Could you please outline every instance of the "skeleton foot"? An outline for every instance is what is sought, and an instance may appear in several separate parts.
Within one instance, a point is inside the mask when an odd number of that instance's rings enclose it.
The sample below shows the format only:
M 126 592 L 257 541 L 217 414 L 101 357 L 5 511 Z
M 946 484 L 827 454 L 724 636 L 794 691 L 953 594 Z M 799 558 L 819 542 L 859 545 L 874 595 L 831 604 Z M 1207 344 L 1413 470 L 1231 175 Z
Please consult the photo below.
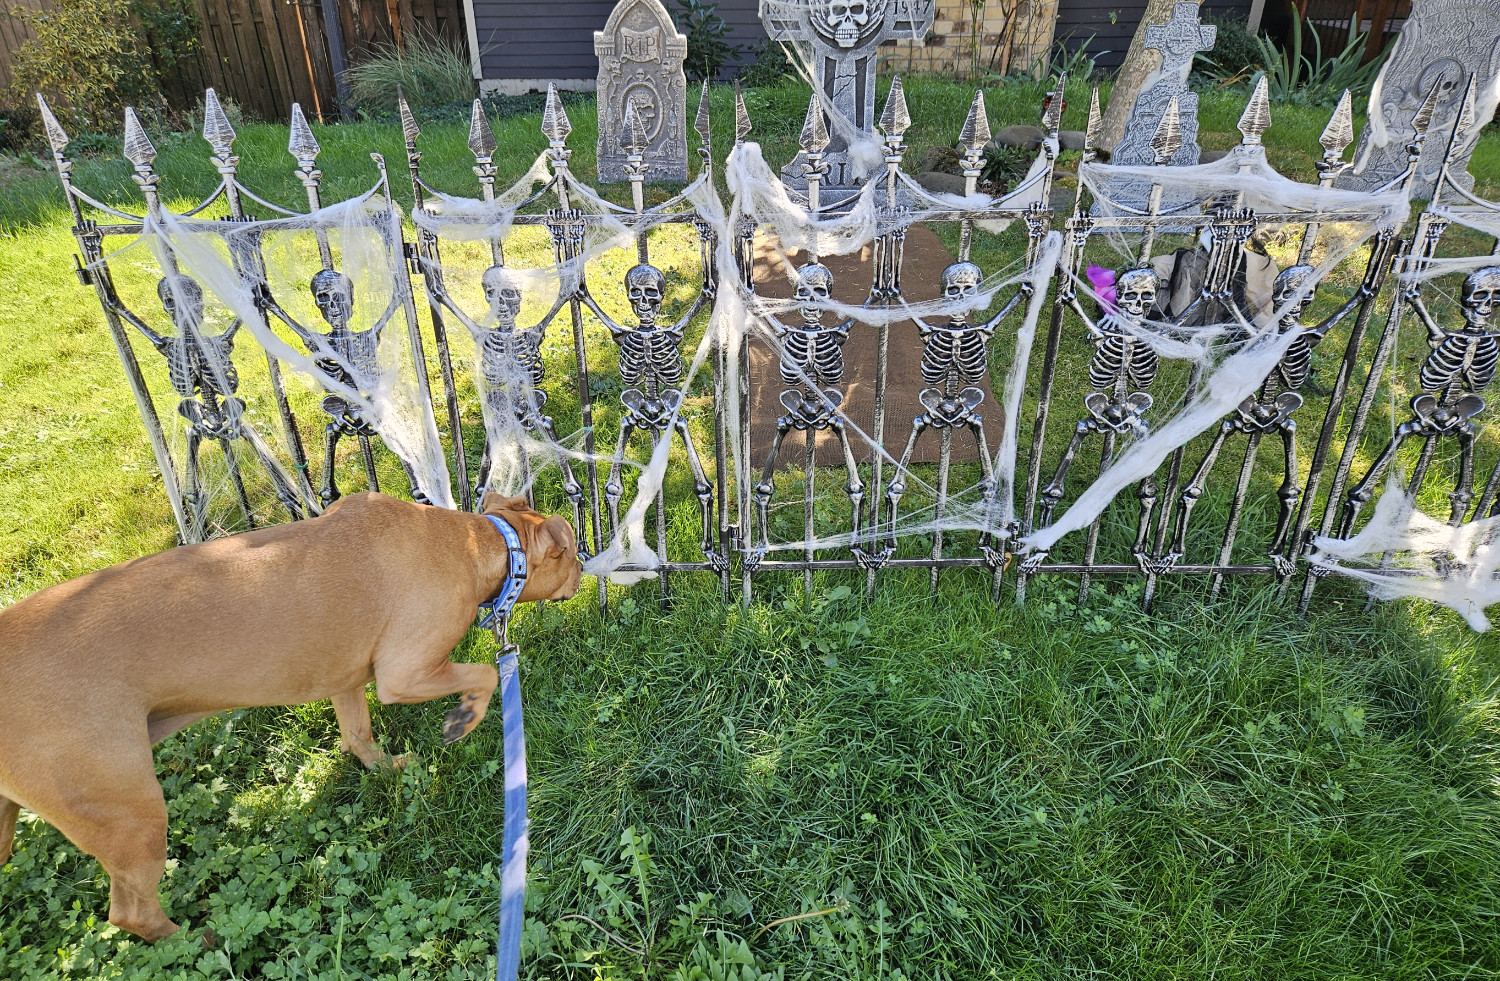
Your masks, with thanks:
M 1049 553 L 1043 550 L 1038 550 L 1030 553 L 1022 559 L 1018 566 L 1020 572 L 1028 575 L 1036 573 L 1048 557 Z
M 1283 580 L 1289 579 L 1296 572 L 1296 560 L 1283 554 L 1275 553 L 1268 556 L 1274 568 L 1277 578 Z
M 1169 573 L 1183 557 L 1181 552 L 1169 552 L 1158 558 L 1153 558 L 1147 552 L 1137 551 L 1132 554 L 1138 567 L 1145 574 L 1163 575 Z

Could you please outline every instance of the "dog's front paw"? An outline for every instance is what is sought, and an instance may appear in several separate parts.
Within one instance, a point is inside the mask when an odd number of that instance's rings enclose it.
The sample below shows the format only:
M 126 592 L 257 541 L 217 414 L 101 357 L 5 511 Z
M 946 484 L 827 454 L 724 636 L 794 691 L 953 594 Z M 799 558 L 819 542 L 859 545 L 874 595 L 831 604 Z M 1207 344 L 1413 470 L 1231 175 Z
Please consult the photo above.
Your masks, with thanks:
M 443 730 L 444 744 L 449 745 L 466 735 L 475 723 L 476 715 L 474 707 L 478 697 L 467 693 L 454 708 L 446 715 Z

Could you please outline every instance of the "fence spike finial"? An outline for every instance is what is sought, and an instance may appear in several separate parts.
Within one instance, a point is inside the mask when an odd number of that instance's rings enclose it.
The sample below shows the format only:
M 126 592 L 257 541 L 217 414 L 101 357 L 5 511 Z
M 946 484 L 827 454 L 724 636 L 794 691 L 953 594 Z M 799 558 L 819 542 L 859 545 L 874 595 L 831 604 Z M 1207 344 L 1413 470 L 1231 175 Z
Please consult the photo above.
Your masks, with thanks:
M 315 160 L 321 150 L 321 146 L 313 134 L 299 103 L 293 103 L 292 108 L 288 152 L 299 162 Z
M 1469 77 L 1454 132 L 1460 140 L 1474 125 L 1477 121 L 1476 94 L 1477 78 L 1472 72 Z
M 1051 93 L 1043 117 L 1043 129 L 1049 136 L 1054 135 L 1059 131 L 1064 107 L 1065 86 L 1067 79 L 1067 72 L 1060 73 L 1056 86 Z
M 404 142 L 408 144 L 415 144 L 416 140 L 420 134 L 420 129 L 402 89 L 398 85 L 398 107 Z
M 71 139 L 57 119 L 43 95 L 38 91 L 36 96 L 46 136 L 49 144 L 54 154 L 62 155 Z
M 736 143 L 742 143 L 752 130 L 752 125 L 738 80 L 735 81 L 735 119 Z
M 555 82 L 549 84 L 541 128 L 542 132 L 552 143 L 563 144 L 573 128 L 567 115 Z
M 822 153 L 831 142 L 819 93 L 814 91 L 811 96 L 800 137 L 801 148 L 807 153 Z
M 1353 140 L 1354 136 L 1352 125 L 1352 97 L 1349 89 L 1345 89 L 1329 122 L 1320 136 L 1319 141 L 1325 151 L 1325 157 L 1341 157 L 1344 151 Z
M 626 150 L 628 154 L 637 156 L 643 154 L 649 143 L 649 137 L 637 111 L 634 103 L 627 103 L 622 128 L 622 145 Z
M 467 145 L 476 157 L 491 157 L 498 145 L 481 101 L 477 97 L 472 103 L 470 126 Z
M 912 123 L 904 93 L 904 87 L 900 74 L 894 76 L 879 122 L 882 132 L 889 138 L 900 138 Z
M 1178 99 L 1174 96 L 1168 103 L 1157 129 L 1150 142 L 1155 154 L 1157 165 L 1163 165 L 1170 161 L 1182 144 Z
M 205 139 L 215 150 L 226 151 L 230 148 L 237 135 L 214 89 L 210 87 L 204 93 L 204 117 L 202 133 Z
M 976 90 L 969 112 L 964 122 L 959 138 L 959 145 L 973 153 L 981 150 L 990 141 L 991 131 L 987 116 L 987 110 L 982 90 Z
M 709 83 L 706 77 L 702 84 L 699 103 L 695 115 L 693 127 L 700 139 L 702 146 L 706 148 L 711 146 L 711 124 Z
M 1097 142 L 1102 125 L 1102 117 L 1100 109 L 1098 84 L 1095 84 L 1092 89 L 1088 119 L 1085 132 L 1085 152 L 1093 151 L 1097 146 Z
M 1263 134 L 1271 125 L 1268 82 L 1266 76 L 1262 74 L 1237 124 L 1237 128 L 1242 134 L 1242 145 L 1252 146 L 1261 144 Z
M 137 169 L 149 168 L 158 151 L 145 132 L 134 107 L 127 107 L 125 111 L 123 154 Z
M 1433 117 L 1440 89 L 1446 79 L 1446 73 L 1442 73 L 1433 84 L 1427 95 L 1413 118 L 1413 124 L 1414 132 L 1417 137 L 1425 137 Z

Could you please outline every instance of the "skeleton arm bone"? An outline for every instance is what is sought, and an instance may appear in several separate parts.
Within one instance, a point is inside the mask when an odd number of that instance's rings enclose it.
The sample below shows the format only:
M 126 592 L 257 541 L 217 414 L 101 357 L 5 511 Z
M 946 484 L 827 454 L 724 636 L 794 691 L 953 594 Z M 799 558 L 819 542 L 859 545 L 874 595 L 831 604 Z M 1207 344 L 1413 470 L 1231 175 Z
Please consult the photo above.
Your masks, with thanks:
M 164 351 L 167 338 L 155 331 L 123 304 L 116 292 L 111 278 L 107 274 L 99 277 L 104 286 L 102 292 L 107 307 L 138 330 L 158 351 Z
M 981 325 L 975 325 L 977 329 L 988 335 L 993 333 L 1001 322 L 1008 316 L 1026 299 L 1032 296 L 1034 292 L 1034 286 L 1028 281 L 1023 281 L 1013 297 L 988 321 Z
M 1078 299 L 1075 292 L 1067 297 L 1069 304 L 1084 323 L 1090 340 L 1098 340 L 1108 336 L 1087 313 Z
M 586 284 L 580 283 L 578 296 L 615 338 L 630 332 L 630 329 L 623 326 L 616 322 L 606 314 L 596 302 L 587 288 Z
M 1449 333 L 1437 325 L 1427 309 L 1420 296 L 1415 291 L 1411 291 L 1406 298 L 1409 303 L 1425 326 L 1427 330 L 1429 346 L 1435 349 L 1442 343 Z

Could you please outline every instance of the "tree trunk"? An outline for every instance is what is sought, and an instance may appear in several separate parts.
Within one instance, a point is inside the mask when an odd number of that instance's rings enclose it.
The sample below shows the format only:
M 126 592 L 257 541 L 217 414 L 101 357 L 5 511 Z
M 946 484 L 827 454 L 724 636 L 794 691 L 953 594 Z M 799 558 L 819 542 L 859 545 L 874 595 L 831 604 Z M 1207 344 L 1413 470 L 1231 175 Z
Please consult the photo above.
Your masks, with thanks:
M 1111 152 L 1123 137 L 1127 121 L 1148 77 L 1160 69 L 1162 62 L 1161 54 L 1158 50 L 1145 48 L 1146 29 L 1151 26 L 1164 24 L 1171 16 L 1175 4 L 1184 0 L 1150 0 L 1132 40 L 1125 59 L 1117 74 L 1102 121 L 1102 131 L 1097 145 Z

